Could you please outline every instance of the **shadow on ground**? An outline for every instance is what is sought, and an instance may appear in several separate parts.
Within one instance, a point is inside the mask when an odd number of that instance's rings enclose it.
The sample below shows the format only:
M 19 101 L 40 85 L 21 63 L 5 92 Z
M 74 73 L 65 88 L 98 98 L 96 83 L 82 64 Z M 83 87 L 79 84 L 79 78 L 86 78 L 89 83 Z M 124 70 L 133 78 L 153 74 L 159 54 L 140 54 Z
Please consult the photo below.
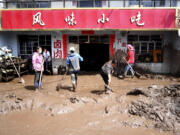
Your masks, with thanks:
M 105 94 L 105 90 L 94 90 L 90 92 L 93 94 L 100 95 Z
M 63 90 L 67 90 L 72 92 L 72 87 L 71 86 L 63 85 L 59 83 L 56 87 L 56 91 L 59 91 L 60 89 Z
M 27 85 L 29 86 L 25 86 L 25 89 L 33 91 L 35 90 L 33 85 Z

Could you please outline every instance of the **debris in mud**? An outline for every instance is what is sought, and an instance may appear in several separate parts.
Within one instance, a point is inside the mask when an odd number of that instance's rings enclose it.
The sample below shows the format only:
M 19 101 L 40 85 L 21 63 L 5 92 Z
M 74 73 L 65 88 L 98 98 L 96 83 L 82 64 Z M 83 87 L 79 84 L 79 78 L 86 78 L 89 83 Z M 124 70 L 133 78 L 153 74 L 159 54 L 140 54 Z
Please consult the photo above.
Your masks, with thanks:
M 154 86 L 156 85 L 146 88 L 148 89 L 136 89 L 128 93 L 129 94 L 130 93 L 136 95 L 137 95 L 137 93 L 147 96 L 146 99 L 136 101 L 131 103 L 131 105 L 128 112 L 133 115 L 137 115 L 149 119 L 156 121 L 156 123 L 154 126 L 157 128 L 159 128 L 165 131 L 169 131 L 174 130 L 172 131 L 177 132 L 178 129 L 180 129 L 180 86 L 179 84 L 176 84 L 168 86 L 164 87 L 160 86 Z
M 79 102 L 79 99 L 75 98 L 76 97 L 71 97 L 70 100 L 71 103 L 74 103 Z

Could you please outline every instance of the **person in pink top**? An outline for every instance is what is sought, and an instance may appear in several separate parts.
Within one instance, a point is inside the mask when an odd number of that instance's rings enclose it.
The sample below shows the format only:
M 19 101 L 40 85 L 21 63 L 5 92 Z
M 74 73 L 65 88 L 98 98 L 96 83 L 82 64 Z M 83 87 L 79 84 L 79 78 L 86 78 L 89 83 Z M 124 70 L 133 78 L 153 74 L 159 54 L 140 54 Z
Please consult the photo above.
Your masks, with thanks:
M 40 82 L 40 76 L 42 71 L 43 73 L 44 68 L 43 63 L 43 57 L 41 53 L 42 53 L 42 48 L 41 47 L 37 47 L 37 48 L 36 52 L 33 53 L 32 60 L 33 68 L 35 72 L 34 83 L 35 90 L 37 90 L 39 87 L 39 85 L 42 89 L 42 79 Z
M 130 69 L 132 76 L 133 78 L 134 76 L 134 72 L 132 68 L 130 67 L 134 67 L 133 66 L 135 62 L 134 49 L 135 48 L 131 45 L 129 44 L 127 45 L 128 51 L 128 53 L 126 59 L 127 63 L 128 63 L 125 68 L 124 77 L 125 77 Z

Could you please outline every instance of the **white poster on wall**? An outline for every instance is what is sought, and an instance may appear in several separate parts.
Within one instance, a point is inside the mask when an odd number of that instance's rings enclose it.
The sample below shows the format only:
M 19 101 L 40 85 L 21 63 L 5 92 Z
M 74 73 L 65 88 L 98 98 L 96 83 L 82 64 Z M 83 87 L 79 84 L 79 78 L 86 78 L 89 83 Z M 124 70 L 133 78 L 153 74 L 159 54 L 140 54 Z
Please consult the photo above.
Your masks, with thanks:
M 60 33 L 53 33 L 52 36 L 52 58 L 57 59 L 62 59 L 63 57 L 63 41 L 62 34 Z
M 117 32 L 115 36 L 116 36 L 115 39 L 115 43 L 114 41 L 113 48 L 116 50 L 114 51 L 121 50 L 125 52 L 127 51 L 127 34 L 122 32 Z

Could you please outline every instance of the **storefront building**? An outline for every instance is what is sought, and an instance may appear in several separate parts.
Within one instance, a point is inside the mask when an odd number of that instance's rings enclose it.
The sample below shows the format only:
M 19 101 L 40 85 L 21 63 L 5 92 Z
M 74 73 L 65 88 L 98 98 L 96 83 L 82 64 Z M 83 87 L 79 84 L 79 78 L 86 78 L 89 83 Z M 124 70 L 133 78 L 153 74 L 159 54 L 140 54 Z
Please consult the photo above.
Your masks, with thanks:
M 131 44 L 135 47 L 136 63 L 140 66 L 155 73 L 172 73 L 176 74 L 180 73 L 180 63 L 178 60 L 180 57 L 180 39 L 178 35 L 179 19 L 178 8 L 173 6 L 178 6 L 179 2 L 171 0 L 169 2 L 165 0 L 163 8 L 160 7 L 162 3 L 155 2 L 149 0 L 149 3 L 143 3 L 137 0 L 127 2 L 123 0 L 119 1 L 112 0 L 99 1 L 93 0 L 88 2 L 86 1 L 78 1 L 70 0 L 66 2 L 62 1 L 48 1 L 44 2 L 44 7 L 46 8 L 42 8 L 43 3 L 38 4 L 40 8 L 26 9 L 25 8 L 36 6 L 31 3 L 6 3 L 8 9 L 1 9 L 1 21 L 0 46 L 8 46 L 8 48 L 12 49 L 15 56 L 20 56 L 26 58 L 31 58 L 32 54 L 37 46 L 41 46 L 43 48 L 47 48 L 51 53 L 53 60 L 53 70 L 55 74 L 60 64 L 64 64 L 68 54 L 69 47 L 74 46 L 79 53 L 83 56 L 85 61 L 82 64 L 82 70 L 87 71 L 98 71 L 102 64 L 106 61 L 119 49 L 126 51 L 127 49 L 127 44 Z M 157 8 L 153 8 L 156 4 Z

